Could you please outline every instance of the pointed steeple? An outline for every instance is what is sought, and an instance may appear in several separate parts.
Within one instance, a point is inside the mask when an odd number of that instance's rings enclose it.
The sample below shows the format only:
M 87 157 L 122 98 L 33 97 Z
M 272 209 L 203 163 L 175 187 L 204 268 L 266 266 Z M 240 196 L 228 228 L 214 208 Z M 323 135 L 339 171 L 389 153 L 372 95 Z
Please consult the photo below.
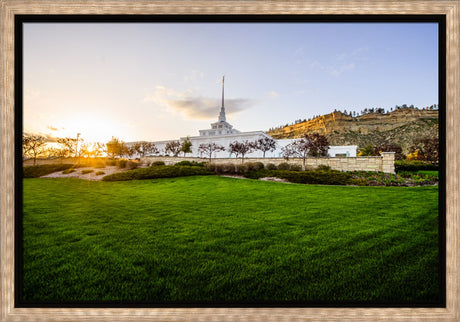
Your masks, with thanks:
M 225 76 L 223 76 L 222 83 L 222 104 L 218 120 L 220 122 L 226 122 L 225 110 L 224 103 L 224 80 Z

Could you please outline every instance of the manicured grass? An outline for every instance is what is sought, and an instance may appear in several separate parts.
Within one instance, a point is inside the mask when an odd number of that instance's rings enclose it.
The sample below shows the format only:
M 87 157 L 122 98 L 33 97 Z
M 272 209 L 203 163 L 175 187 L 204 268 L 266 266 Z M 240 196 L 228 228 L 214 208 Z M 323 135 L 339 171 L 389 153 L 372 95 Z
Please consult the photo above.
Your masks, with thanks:
M 218 302 L 299 301 L 301 306 L 307 301 L 363 301 L 393 303 L 417 302 L 430 303 L 439 301 L 438 276 L 438 187 L 367 187 L 302 185 L 208 176 L 189 177 L 117 182 L 98 182 L 75 179 L 24 179 L 24 286 L 23 290 L 24 300 L 37 301 L 81 301 Z

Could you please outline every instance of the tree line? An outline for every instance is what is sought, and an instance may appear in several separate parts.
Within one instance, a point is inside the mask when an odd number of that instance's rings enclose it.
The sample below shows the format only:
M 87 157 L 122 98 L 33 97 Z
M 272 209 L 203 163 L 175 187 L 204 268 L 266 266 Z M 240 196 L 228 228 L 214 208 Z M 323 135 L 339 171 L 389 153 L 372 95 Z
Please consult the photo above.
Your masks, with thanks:
M 72 157 L 76 158 L 87 157 L 100 157 L 105 155 L 109 158 L 124 157 L 131 158 L 135 155 L 141 157 L 148 155 L 157 155 L 161 152 L 154 143 L 142 141 L 131 144 L 127 144 L 123 141 L 115 137 L 106 143 L 85 143 L 83 139 L 66 137 L 57 139 L 60 148 L 45 147 L 47 142 L 45 136 L 23 134 L 23 140 L 22 145 L 24 158 L 32 158 L 35 166 L 37 157 Z M 212 142 L 198 145 L 198 153 L 207 157 L 211 161 L 213 153 L 221 151 L 227 151 L 236 158 L 241 157 L 243 162 L 246 155 L 258 151 L 262 151 L 264 159 L 267 152 L 276 150 L 276 141 L 268 136 L 251 142 L 247 140 L 242 142 L 237 141 L 231 142 L 227 148 L 223 146 Z M 317 133 L 303 137 L 282 148 L 282 156 L 287 159 L 291 157 L 327 156 L 328 142 L 326 137 Z M 188 136 L 184 141 L 170 141 L 165 145 L 164 154 L 176 157 L 182 152 L 185 158 L 187 153 L 192 153 L 192 142 Z

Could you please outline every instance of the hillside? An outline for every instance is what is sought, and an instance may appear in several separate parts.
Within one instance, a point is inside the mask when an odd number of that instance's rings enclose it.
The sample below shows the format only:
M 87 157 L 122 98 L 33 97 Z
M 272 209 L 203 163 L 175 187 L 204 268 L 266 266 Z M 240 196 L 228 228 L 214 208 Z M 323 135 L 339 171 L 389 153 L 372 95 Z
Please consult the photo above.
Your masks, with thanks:
M 335 112 L 317 117 L 311 120 L 267 131 L 269 135 L 276 139 L 291 138 L 299 138 L 304 134 L 317 132 L 327 136 L 331 145 L 358 145 L 360 149 L 370 144 L 374 146 L 384 143 L 394 143 L 399 145 L 403 148 L 403 152 L 407 153 L 408 149 L 412 144 L 413 139 L 425 137 L 437 137 L 439 129 L 438 116 L 438 110 L 422 110 L 414 108 L 403 108 L 387 113 L 371 113 L 354 117 L 340 112 Z

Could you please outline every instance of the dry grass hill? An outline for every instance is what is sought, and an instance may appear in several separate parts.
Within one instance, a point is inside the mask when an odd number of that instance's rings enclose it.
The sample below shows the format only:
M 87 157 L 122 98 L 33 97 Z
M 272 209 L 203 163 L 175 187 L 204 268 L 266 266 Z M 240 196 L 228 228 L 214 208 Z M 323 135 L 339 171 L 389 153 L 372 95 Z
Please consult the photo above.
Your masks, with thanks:
M 304 134 L 317 132 L 321 134 L 326 135 L 331 145 L 357 145 L 362 148 L 368 145 L 377 146 L 383 143 L 392 143 L 400 145 L 403 149 L 403 153 L 407 153 L 408 149 L 415 138 L 434 137 L 438 137 L 439 129 L 438 114 L 438 110 L 425 110 L 407 107 L 409 108 L 402 108 L 386 113 L 370 113 L 354 117 L 343 113 L 339 111 L 317 117 L 311 120 L 267 131 L 267 133 L 276 139 L 291 138 L 299 138 Z

